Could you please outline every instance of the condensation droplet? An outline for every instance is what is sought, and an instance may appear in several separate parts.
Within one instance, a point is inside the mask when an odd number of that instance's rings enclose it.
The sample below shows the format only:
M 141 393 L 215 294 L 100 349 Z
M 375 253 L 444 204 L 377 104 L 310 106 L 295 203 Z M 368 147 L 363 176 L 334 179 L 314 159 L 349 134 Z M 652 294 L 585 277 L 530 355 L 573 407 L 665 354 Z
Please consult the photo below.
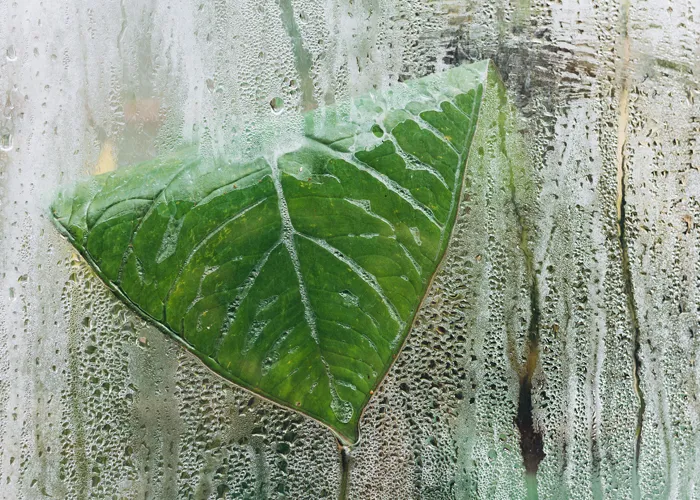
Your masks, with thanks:
M 0 150 L 7 152 L 12 150 L 13 146 L 13 136 L 9 131 L 5 130 L 0 132 Z
M 279 97 L 274 97 L 270 102 L 270 106 L 274 113 L 278 114 L 282 112 L 284 108 L 284 101 Z
M 17 53 L 15 48 L 14 45 L 11 45 L 7 48 L 6 53 L 6 57 L 8 61 L 13 61 L 17 60 Z
M 332 392 L 331 409 L 335 415 L 338 420 L 343 423 L 346 423 L 350 421 L 353 415 L 354 411 L 351 403 L 340 398 L 334 390 Z

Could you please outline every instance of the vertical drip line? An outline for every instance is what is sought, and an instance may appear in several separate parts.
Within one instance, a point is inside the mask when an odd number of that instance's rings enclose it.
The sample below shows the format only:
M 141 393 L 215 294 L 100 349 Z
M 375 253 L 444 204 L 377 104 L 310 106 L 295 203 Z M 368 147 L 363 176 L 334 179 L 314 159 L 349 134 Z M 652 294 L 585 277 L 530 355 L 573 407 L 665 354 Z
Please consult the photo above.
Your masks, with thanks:
M 542 431 L 535 428 L 533 415 L 532 394 L 532 379 L 539 360 L 539 328 L 541 315 L 540 304 L 539 284 L 535 267 L 535 257 L 529 246 L 529 233 L 525 218 L 517 199 L 517 184 L 514 161 L 509 155 L 506 144 L 506 117 L 509 112 L 505 86 L 498 80 L 499 114 L 498 129 L 500 151 L 507 161 L 509 168 L 508 187 L 518 230 L 518 245 L 524 259 L 526 276 L 528 282 L 530 315 L 527 331 L 527 359 L 525 365 L 521 371 L 517 413 L 515 421 L 521 436 L 521 451 L 526 474 L 527 499 L 537 499 L 537 473 L 540 462 L 545 458 Z
M 616 203 L 618 234 L 619 243 L 621 251 L 621 269 L 626 303 L 626 307 L 631 325 L 633 338 L 633 377 L 634 391 L 638 399 L 639 404 L 636 422 L 632 479 L 632 494 L 635 499 L 641 498 L 641 493 L 639 485 L 639 461 L 641 450 L 643 421 L 646 405 L 640 382 L 641 356 L 640 330 L 637 307 L 634 294 L 634 285 L 630 265 L 626 223 L 626 186 L 628 171 L 626 151 L 627 143 L 627 129 L 629 121 L 629 83 L 628 79 L 630 56 L 630 41 L 628 32 L 629 12 L 630 5 L 628 0 L 623 0 L 621 4 L 621 33 L 622 39 L 621 70 L 621 81 L 617 135 L 618 142 L 616 159 L 617 167 L 617 199 Z
M 350 473 L 351 459 L 349 447 L 345 446 L 338 440 L 337 442 L 340 453 L 341 464 L 341 474 L 339 491 L 338 500 L 347 500 L 348 497 Z
M 308 49 L 304 47 L 300 30 L 296 20 L 291 0 L 276 0 L 281 10 L 280 15 L 284 28 L 291 40 L 295 66 L 295 68 L 299 76 L 300 86 L 302 93 L 302 110 L 307 111 L 317 107 L 317 103 L 314 96 L 314 87 L 311 75 L 311 71 L 313 64 L 312 56 Z

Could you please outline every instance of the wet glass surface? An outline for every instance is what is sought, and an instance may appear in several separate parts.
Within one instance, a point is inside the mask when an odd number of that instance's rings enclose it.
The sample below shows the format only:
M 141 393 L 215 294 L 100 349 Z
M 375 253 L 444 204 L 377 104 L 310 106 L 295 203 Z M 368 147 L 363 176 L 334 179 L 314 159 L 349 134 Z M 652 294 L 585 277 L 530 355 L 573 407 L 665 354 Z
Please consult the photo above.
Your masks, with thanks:
M 700 367 L 697 363 L 700 297 L 700 103 L 700 8 L 695 1 L 458 1 L 380 0 L 311 2 L 307 0 L 59 2 L 0 2 L 0 443 L 0 498 L 337 498 L 344 470 L 335 439 L 326 428 L 222 382 L 197 360 L 133 314 L 109 292 L 52 226 L 47 209 L 59 185 L 160 155 L 197 141 L 202 155 L 245 158 L 299 132 L 300 112 L 463 63 L 488 58 L 496 63 L 520 115 L 517 125 L 529 145 L 528 190 L 513 197 L 498 159 L 469 175 L 468 193 L 447 258 L 405 348 L 362 418 L 363 439 L 348 460 L 348 498 L 589 498 L 700 498 Z

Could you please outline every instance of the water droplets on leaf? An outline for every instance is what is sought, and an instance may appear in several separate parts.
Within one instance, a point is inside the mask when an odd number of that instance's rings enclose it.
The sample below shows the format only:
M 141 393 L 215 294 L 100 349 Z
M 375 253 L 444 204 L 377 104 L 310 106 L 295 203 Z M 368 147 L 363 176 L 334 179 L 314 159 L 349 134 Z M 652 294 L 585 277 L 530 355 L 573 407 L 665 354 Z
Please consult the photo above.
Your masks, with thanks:
M 331 409 L 335 415 L 338 420 L 343 423 L 348 423 L 351 419 L 353 415 L 354 411 L 351 403 L 342 399 L 338 395 L 334 388 L 332 391 L 333 396 L 331 402 Z
M 169 257 L 175 253 L 177 247 L 177 243 L 180 231 L 184 222 L 184 218 L 179 218 L 171 217 L 166 228 L 165 234 L 163 235 L 162 242 L 156 257 L 156 263 L 160 264 Z
M 261 367 L 261 373 L 264 377 L 270 370 L 279 360 L 281 356 L 280 349 L 283 344 L 287 338 L 290 332 L 289 330 L 285 330 L 278 338 L 270 349 L 268 354 L 263 360 Z M 293 352 L 291 349 L 287 354 L 292 354 Z
M 257 312 L 256 310 L 256 315 L 261 313 L 262 312 L 263 312 L 270 307 L 278 300 L 279 296 L 278 295 L 274 295 L 272 296 L 267 298 L 261 301 L 258 305 Z
M 349 291 L 348 290 L 344 290 L 340 292 L 339 293 L 345 305 L 357 307 L 359 304 L 359 298 L 357 297 Z
M 242 352 L 245 353 L 249 352 L 254 346 L 256 342 L 269 322 L 264 320 L 257 320 L 259 321 L 254 321 L 246 337 L 245 345 L 244 346 Z
M 342 386 L 350 389 L 354 391 L 356 391 L 358 390 L 356 386 L 353 384 L 349 382 L 343 380 L 339 380 L 337 383 Z
M 140 258 L 136 257 L 135 260 L 135 265 L 137 273 L 137 275 L 141 283 L 145 283 L 145 272 L 143 264 Z
M 420 246 L 422 245 L 422 242 L 420 234 L 420 230 L 416 227 L 411 227 L 410 230 L 413 237 L 417 245 Z

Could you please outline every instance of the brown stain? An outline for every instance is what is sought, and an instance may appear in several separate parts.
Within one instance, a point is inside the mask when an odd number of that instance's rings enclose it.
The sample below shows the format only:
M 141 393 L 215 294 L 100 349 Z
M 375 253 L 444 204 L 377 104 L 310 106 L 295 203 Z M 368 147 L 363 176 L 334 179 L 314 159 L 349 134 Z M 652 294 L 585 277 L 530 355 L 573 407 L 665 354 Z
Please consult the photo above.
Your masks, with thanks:
M 521 437 L 521 452 L 526 473 L 533 476 L 537 474 L 539 465 L 545 456 L 544 449 L 543 433 L 539 430 L 535 428 L 533 416 L 532 393 L 532 375 L 537 365 L 539 354 L 539 348 L 530 349 L 526 364 L 526 373 L 521 377 L 516 424 L 519 430 Z
M 534 255 L 530 245 L 530 231 L 526 214 L 518 201 L 517 192 L 520 188 L 515 172 L 515 158 L 510 158 L 505 142 L 506 135 L 505 124 L 502 120 L 498 122 L 501 152 L 508 162 L 510 169 L 508 182 L 510 193 L 510 199 L 518 229 L 518 245 L 524 261 L 530 300 L 530 316 L 527 327 L 527 359 L 524 365 L 519 365 L 515 357 L 511 357 L 514 369 L 520 374 L 520 389 L 518 395 L 518 408 L 514 422 L 520 432 L 520 448 L 526 475 L 531 481 L 528 498 L 537 498 L 537 471 L 544 457 L 544 432 L 535 426 L 532 401 L 532 379 L 538 364 L 540 336 L 539 331 L 541 317 L 540 302 L 540 289 Z M 505 86 L 499 80 L 499 104 L 503 115 L 507 115 L 509 106 Z M 509 349 L 512 354 L 515 350 L 515 346 L 511 345 Z
M 525 245 L 527 239 L 526 232 L 522 236 L 521 246 L 526 261 L 526 265 L 530 279 L 530 318 L 528 326 L 527 343 L 528 353 L 520 383 L 518 406 L 515 422 L 521 436 L 521 453 L 526 474 L 535 478 L 540 464 L 545 457 L 543 432 L 535 426 L 533 412 L 532 389 L 532 380 L 539 361 L 539 327 L 541 316 L 540 305 L 539 286 L 534 269 L 534 256 Z M 534 497 L 536 497 L 536 480 L 534 486 Z
M 545 458 L 544 447 L 544 432 L 535 426 L 533 414 L 532 385 L 533 376 L 538 366 L 540 337 L 539 332 L 541 318 L 540 301 L 540 291 L 534 253 L 530 247 L 530 229 L 525 208 L 520 205 L 517 192 L 523 188 L 518 180 L 515 172 L 517 159 L 510 157 L 506 144 L 507 133 L 504 120 L 499 120 L 498 124 L 499 150 L 509 164 L 508 182 L 509 194 L 518 233 L 518 246 L 524 261 L 530 304 L 529 303 L 530 315 L 528 322 L 526 340 L 527 358 L 523 366 L 517 359 L 515 344 L 511 342 L 507 348 L 513 369 L 520 374 L 520 383 L 517 412 L 514 421 L 520 433 L 521 439 L 521 453 L 528 483 L 528 498 L 537 498 L 537 472 L 541 461 Z M 501 116 L 507 116 L 509 112 L 509 102 L 506 95 L 506 88 L 496 71 L 499 106 Z

